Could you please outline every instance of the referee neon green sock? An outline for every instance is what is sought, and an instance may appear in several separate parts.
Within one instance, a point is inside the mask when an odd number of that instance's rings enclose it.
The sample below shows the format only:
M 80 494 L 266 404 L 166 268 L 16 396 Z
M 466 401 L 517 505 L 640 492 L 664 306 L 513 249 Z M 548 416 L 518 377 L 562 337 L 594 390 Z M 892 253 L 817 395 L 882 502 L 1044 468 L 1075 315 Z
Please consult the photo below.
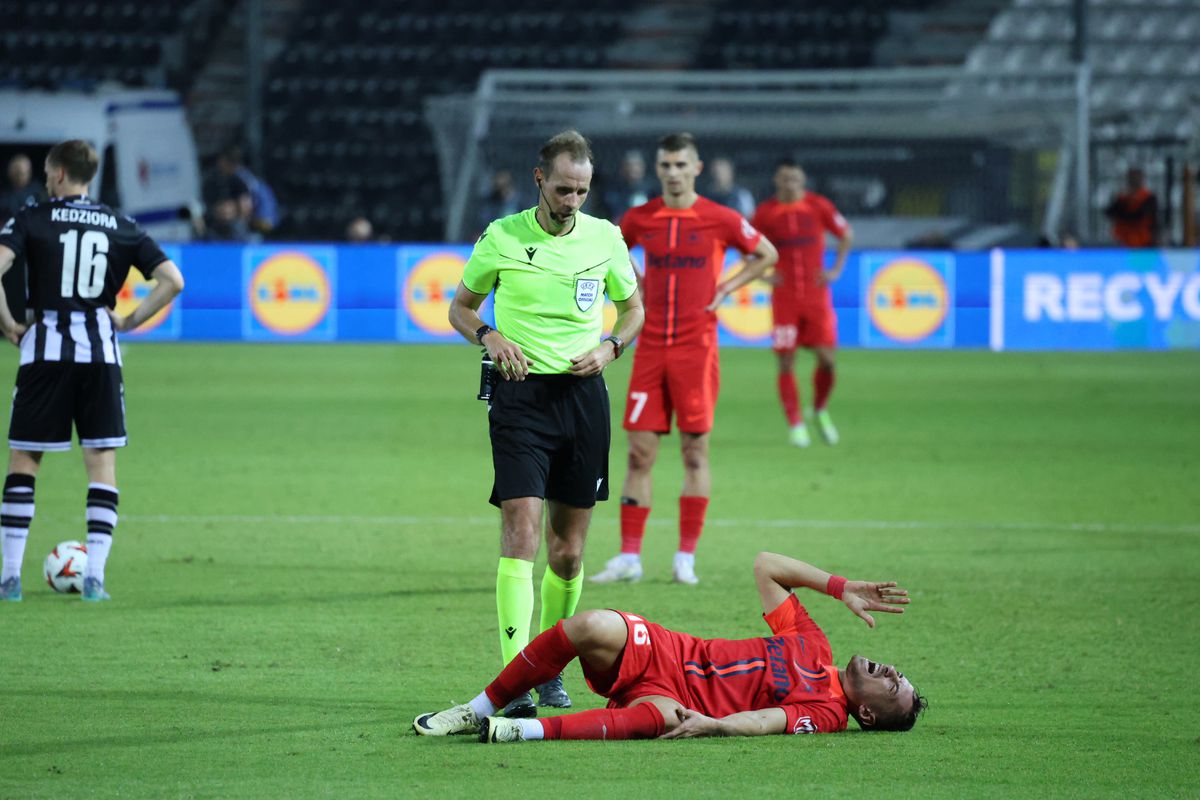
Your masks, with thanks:
M 528 643 L 534 601 L 533 580 L 533 562 L 519 559 L 501 557 L 499 561 L 496 589 L 496 598 L 499 626 L 499 635 L 503 664 L 507 665 Z
M 540 625 L 543 632 L 551 628 L 561 620 L 572 616 L 576 611 L 582 591 L 584 575 L 582 569 L 573 579 L 565 580 L 558 576 L 548 565 L 541 584 L 541 608 Z

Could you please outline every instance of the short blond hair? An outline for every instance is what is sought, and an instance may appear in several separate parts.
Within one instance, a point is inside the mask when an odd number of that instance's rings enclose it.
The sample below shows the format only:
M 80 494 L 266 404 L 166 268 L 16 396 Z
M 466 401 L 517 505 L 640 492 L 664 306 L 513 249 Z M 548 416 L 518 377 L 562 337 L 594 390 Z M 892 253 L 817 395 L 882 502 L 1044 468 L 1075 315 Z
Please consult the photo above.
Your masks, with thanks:
M 593 163 L 593 155 L 590 143 L 578 130 L 571 129 L 556 134 L 545 142 L 539 151 L 539 166 L 544 176 L 548 177 L 553 173 L 554 161 L 560 155 L 566 152 L 573 163 Z
M 81 139 L 63 141 L 52 147 L 47 155 L 47 160 L 51 165 L 64 169 L 72 184 L 81 185 L 89 184 L 97 172 L 99 161 L 97 152 L 92 145 Z

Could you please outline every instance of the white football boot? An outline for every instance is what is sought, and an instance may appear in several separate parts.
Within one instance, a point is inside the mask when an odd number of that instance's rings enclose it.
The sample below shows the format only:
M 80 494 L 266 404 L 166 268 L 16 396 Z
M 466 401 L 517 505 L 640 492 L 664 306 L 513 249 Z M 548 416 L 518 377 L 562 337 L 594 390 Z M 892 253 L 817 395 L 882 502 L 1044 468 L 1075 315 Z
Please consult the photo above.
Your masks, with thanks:
M 622 553 L 609 560 L 603 570 L 589 578 L 590 582 L 598 584 L 614 583 L 620 581 L 637 582 L 643 577 L 643 571 L 639 555 Z
M 694 554 L 690 554 L 678 552 L 674 555 L 673 572 L 673 578 L 676 583 L 691 585 L 698 584 L 699 580 L 695 573 L 694 566 Z

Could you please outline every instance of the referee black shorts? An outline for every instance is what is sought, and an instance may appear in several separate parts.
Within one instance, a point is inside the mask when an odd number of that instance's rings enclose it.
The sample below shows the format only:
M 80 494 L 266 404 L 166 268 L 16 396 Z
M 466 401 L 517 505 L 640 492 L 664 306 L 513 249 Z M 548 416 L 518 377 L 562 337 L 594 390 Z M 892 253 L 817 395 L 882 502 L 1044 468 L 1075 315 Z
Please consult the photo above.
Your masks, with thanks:
M 495 477 L 490 502 L 498 507 L 505 500 L 523 497 L 538 497 L 556 501 L 578 508 L 592 508 L 598 500 L 608 500 L 608 458 L 611 436 L 610 405 L 606 386 L 601 375 L 580 378 L 567 374 L 544 375 L 530 374 L 524 382 L 502 381 L 495 387 L 489 414 L 489 422 Z
M 70 450 L 73 424 L 82 446 L 92 448 L 113 448 L 126 446 L 124 395 L 121 367 L 115 364 L 36 361 L 19 367 L 10 420 L 9 444 L 12 449 L 28 451 L 63 451 Z

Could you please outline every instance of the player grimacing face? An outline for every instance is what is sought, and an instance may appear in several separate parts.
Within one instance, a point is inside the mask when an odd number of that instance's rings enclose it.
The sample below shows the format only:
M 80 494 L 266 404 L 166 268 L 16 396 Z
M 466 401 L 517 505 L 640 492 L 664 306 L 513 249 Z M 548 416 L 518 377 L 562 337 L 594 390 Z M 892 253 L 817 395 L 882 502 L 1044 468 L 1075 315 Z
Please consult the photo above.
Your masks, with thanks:
M 534 173 L 539 192 L 539 204 L 553 223 L 560 227 L 564 226 L 571 221 L 586 199 L 589 192 L 593 171 L 592 164 L 588 161 L 580 162 L 572 161 L 568 154 L 562 153 L 555 158 L 550 175 L 543 175 L 541 168 L 535 168 Z
M 678 151 L 666 151 L 659 149 L 656 156 L 656 174 L 660 181 L 663 194 L 678 197 L 694 194 L 696 180 L 703 169 L 703 165 L 694 149 L 688 147 Z
M 860 655 L 855 655 L 850 660 L 845 670 L 847 695 L 856 711 L 865 705 L 876 716 L 902 713 L 912 708 L 915 690 L 911 683 L 893 666 L 871 661 Z
M 803 196 L 806 185 L 806 175 L 801 167 L 781 166 L 775 171 L 774 182 L 779 199 L 785 202 L 796 200 Z

